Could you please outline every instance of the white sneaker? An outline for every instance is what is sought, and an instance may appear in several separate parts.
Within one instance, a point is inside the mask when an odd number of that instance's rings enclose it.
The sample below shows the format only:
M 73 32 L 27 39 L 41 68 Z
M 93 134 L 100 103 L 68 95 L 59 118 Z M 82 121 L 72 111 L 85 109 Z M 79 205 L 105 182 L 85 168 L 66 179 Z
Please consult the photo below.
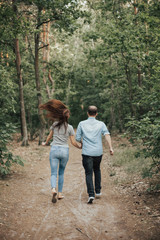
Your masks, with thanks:
M 91 204 L 92 204 L 92 203 L 94 199 L 94 197 L 89 197 L 88 202 L 86 203 Z
M 96 198 L 100 198 L 102 195 L 102 193 L 96 193 Z

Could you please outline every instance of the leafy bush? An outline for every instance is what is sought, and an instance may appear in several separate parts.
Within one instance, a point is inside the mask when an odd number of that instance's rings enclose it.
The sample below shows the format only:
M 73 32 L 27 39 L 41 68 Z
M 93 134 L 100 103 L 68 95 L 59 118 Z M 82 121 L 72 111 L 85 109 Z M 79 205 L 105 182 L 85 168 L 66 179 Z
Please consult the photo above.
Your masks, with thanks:
M 2 120 L 1 118 L 0 133 L 0 175 L 3 176 L 8 174 L 9 172 L 10 174 L 10 169 L 12 165 L 12 164 L 17 163 L 15 164 L 20 164 L 22 167 L 24 164 L 22 160 L 19 156 L 14 156 L 9 150 L 7 146 L 7 144 L 12 138 L 12 134 L 16 132 L 16 127 L 14 126 L 10 123 L 6 123 L 3 118 Z
M 141 150 L 137 155 L 137 157 L 141 156 L 142 153 L 145 158 L 151 158 L 152 162 L 149 167 L 145 168 L 143 172 L 143 177 L 152 177 L 153 174 L 157 174 L 160 170 L 160 110 L 159 106 L 160 100 L 160 95 L 159 88 L 155 87 L 148 96 L 144 95 L 142 95 L 140 105 L 143 106 L 143 114 L 139 115 L 137 118 L 135 117 L 130 118 L 127 124 L 130 139 L 133 143 L 135 141 L 139 143 L 139 146 Z
M 147 117 L 142 118 L 140 121 L 135 119 L 130 120 L 127 125 L 128 129 L 131 134 L 130 139 L 133 142 L 138 141 L 141 146 L 142 144 L 141 150 L 142 151 L 138 153 L 137 157 L 139 157 L 142 153 L 145 158 L 152 158 L 152 162 L 151 166 L 147 169 L 147 173 L 146 175 L 146 170 L 143 174 L 144 177 L 150 177 L 154 174 L 159 172 L 160 170 L 160 149 L 159 145 L 160 141 L 160 120 L 154 120 L 153 122 L 151 118 L 147 116 Z

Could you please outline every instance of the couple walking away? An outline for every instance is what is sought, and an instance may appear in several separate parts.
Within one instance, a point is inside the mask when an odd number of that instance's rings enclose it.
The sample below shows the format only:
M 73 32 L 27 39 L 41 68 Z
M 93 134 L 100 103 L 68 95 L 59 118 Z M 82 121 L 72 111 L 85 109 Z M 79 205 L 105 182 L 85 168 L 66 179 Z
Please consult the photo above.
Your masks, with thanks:
M 73 127 L 67 122 L 70 116 L 70 112 L 66 105 L 64 105 L 60 100 L 53 99 L 44 104 L 38 106 L 43 110 L 47 110 L 47 116 L 53 123 L 46 141 L 41 144 L 44 145 L 48 145 L 49 141 L 53 138 L 51 145 L 50 156 L 51 178 L 52 200 L 53 203 L 56 203 L 57 199 L 63 199 L 64 197 L 62 194 L 63 185 L 64 181 L 64 171 L 67 163 L 69 159 L 69 154 L 68 137 L 70 140 L 72 145 L 82 150 L 82 161 L 85 172 L 87 190 L 89 198 L 87 203 L 90 204 L 92 203 L 95 197 L 101 197 L 101 173 L 100 166 L 103 152 L 102 139 L 103 134 L 109 146 L 110 154 L 113 155 L 112 143 L 111 142 L 110 134 L 105 124 L 101 121 L 96 120 L 97 112 L 97 106 L 89 106 L 87 114 L 88 114 L 88 119 L 80 122 L 77 129 L 76 138 L 76 142 L 74 136 L 75 135 Z M 58 172 L 58 195 L 56 190 L 57 178 L 57 170 Z M 93 184 L 93 174 L 94 173 L 95 180 Z

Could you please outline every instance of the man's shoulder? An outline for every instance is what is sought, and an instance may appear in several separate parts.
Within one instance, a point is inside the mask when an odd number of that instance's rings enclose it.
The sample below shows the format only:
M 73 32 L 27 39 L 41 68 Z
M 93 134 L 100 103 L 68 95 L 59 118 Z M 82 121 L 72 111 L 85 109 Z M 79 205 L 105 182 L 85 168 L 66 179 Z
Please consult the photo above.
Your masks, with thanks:
M 78 123 L 81 125 L 82 125 L 88 122 L 88 119 L 84 120 L 83 120 Z
M 104 122 L 96 119 L 96 122 L 103 125 L 104 124 L 106 124 Z
M 89 123 L 90 125 L 90 123 L 89 119 L 85 119 L 87 120 L 83 120 L 79 122 L 79 125 L 83 126 L 84 125 Z M 97 123 L 102 126 L 103 125 L 104 125 L 106 124 L 102 121 L 95 119 L 94 124 Z M 92 123 L 93 125 L 93 122 Z

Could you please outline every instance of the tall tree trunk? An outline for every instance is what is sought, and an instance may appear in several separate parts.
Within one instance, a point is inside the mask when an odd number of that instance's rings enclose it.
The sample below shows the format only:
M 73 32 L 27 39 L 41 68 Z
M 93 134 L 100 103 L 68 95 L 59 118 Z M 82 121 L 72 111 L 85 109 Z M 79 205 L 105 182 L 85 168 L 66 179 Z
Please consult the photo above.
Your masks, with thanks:
M 16 38 L 15 41 L 15 45 L 14 45 L 15 47 L 16 61 L 17 77 L 18 75 L 19 85 L 20 101 L 21 115 L 22 131 L 23 133 L 22 146 L 27 146 L 28 144 L 27 126 L 26 122 L 24 101 L 23 88 L 23 82 L 21 68 L 21 60 L 19 48 L 19 39 Z
M 15 36 L 14 42 L 14 46 L 16 59 L 16 63 L 17 75 L 19 83 L 19 87 L 20 103 L 21 120 L 22 138 L 22 146 L 27 146 L 28 144 L 28 137 L 27 130 L 26 117 L 24 101 L 23 88 L 23 81 L 21 67 L 21 59 L 19 45 L 19 40 L 17 36 Z M 16 0 L 12 0 L 12 4 L 13 10 L 17 18 L 18 18 L 18 12 L 16 2 Z M 16 25 L 16 22 L 12 24 Z
M 52 87 L 51 92 L 51 96 L 52 96 L 55 90 L 54 85 L 54 81 L 51 75 L 51 70 L 49 68 L 48 74 L 48 78 L 51 83 Z
M 138 77 L 138 83 L 139 87 L 142 87 L 142 81 L 141 70 L 141 66 L 139 63 L 137 67 L 138 69 L 137 73 Z M 137 5 L 136 7 L 137 2 L 138 1 L 134 0 L 134 15 L 137 15 L 138 11 Z M 136 26 L 138 24 L 137 20 L 136 22 Z
M 126 80 L 127 78 L 129 93 L 130 107 L 131 112 L 131 116 L 135 115 L 134 114 L 133 101 L 133 94 L 132 85 L 132 81 L 131 77 L 130 70 L 127 64 L 125 64 Z
M 71 86 L 71 79 L 69 78 L 67 90 L 66 95 L 66 105 L 70 104 L 69 103 L 70 92 Z
M 78 34 L 75 40 L 75 44 L 74 45 L 76 46 L 75 53 L 73 59 L 71 71 L 71 73 L 74 69 L 74 67 L 76 63 L 78 53 L 79 45 L 79 41 L 78 43 L 79 37 L 79 31 Z M 69 78 L 68 85 L 66 92 L 66 105 L 70 104 L 69 103 L 69 101 L 71 86 L 71 78 Z
M 132 83 L 131 74 L 130 70 L 129 65 L 126 59 L 122 49 L 121 48 L 121 52 L 124 64 L 125 72 L 128 85 L 129 95 L 130 104 L 130 108 L 131 116 L 135 115 L 134 114 L 133 100 L 133 96 Z
M 42 105 L 42 101 L 41 88 L 40 84 L 39 67 L 39 47 L 40 33 L 38 30 L 35 34 L 35 64 L 34 62 L 35 69 L 35 73 L 36 87 L 37 93 L 38 107 L 41 103 Z M 40 122 L 40 126 L 39 139 L 39 146 L 44 140 L 45 136 L 46 122 L 44 118 L 43 112 L 42 110 L 38 108 L 38 114 Z M 39 25 L 40 23 L 40 19 L 39 17 L 41 10 L 39 7 L 38 11 L 37 26 L 37 30 Z
M 142 87 L 142 80 L 141 71 L 141 67 L 139 63 L 138 65 L 138 83 L 139 87 Z
M 50 22 L 48 22 L 47 25 L 47 30 L 46 41 L 47 47 L 46 60 L 48 64 L 50 60 L 50 45 L 49 40 L 50 26 Z M 48 80 L 49 80 L 51 84 L 51 88 L 49 92 L 50 94 L 50 98 L 51 98 L 55 90 L 54 85 L 54 81 L 51 75 L 51 71 L 49 67 L 48 68 Z
M 52 79 L 51 70 L 52 69 L 48 68 L 48 78 L 51 84 L 50 96 L 52 97 L 54 93 L 55 89 L 55 82 L 53 78 Z M 50 26 L 50 22 L 48 22 L 47 31 L 48 35 L 47 33 L 47 43 L 48 47 L 46 48 L 48 48 L 47 53 L 47 63 L 49 63 L 50 51 L 49 38 Z M 56 40 L 55 43 L 56 45 Z
M 134 14 L 136 15 L 138 12 L 138 8 L 136 7 L 137 1 L 135 0 L 134 1 L 133 5 L 134 3 Z
M 46 89 L 46 92 L 49 99 L 51 98 L 50 88 L 49 88 L 46 77 L 46 70 L 47 64 L 49 61 L 49 47 L 48 32 L 48 25 L 49 23 L 46 24 L 45 22 L 43 25 L 43 33 L 42 37 L 43 41 L 42 42 L 43 46 L 42 45 L 43 48 L 43 81 L 45 85 Z M 48 47 L 43 47 L 44 46 L 46 45 Z M 47 35 L 46 33 L 47 30 Z
M 7 61 L 6 65 L 9 66 L 8 60 L 9 58 L 9 54 L 7 52 L 6 57 Z
M 110 107 L 111 120 L 110 124 L 111 128 L 112 130 L 112 128 L 115 124 L 115 120 L 114 105 L 114 100 L 115 102 L 114 95 L 114 84 L 112 80 L 111 81 L 111 99 L 110 97 L 111 101 L 111 109 Z M 110 67 L 112 67 L 112 56 L 110 56 Z

